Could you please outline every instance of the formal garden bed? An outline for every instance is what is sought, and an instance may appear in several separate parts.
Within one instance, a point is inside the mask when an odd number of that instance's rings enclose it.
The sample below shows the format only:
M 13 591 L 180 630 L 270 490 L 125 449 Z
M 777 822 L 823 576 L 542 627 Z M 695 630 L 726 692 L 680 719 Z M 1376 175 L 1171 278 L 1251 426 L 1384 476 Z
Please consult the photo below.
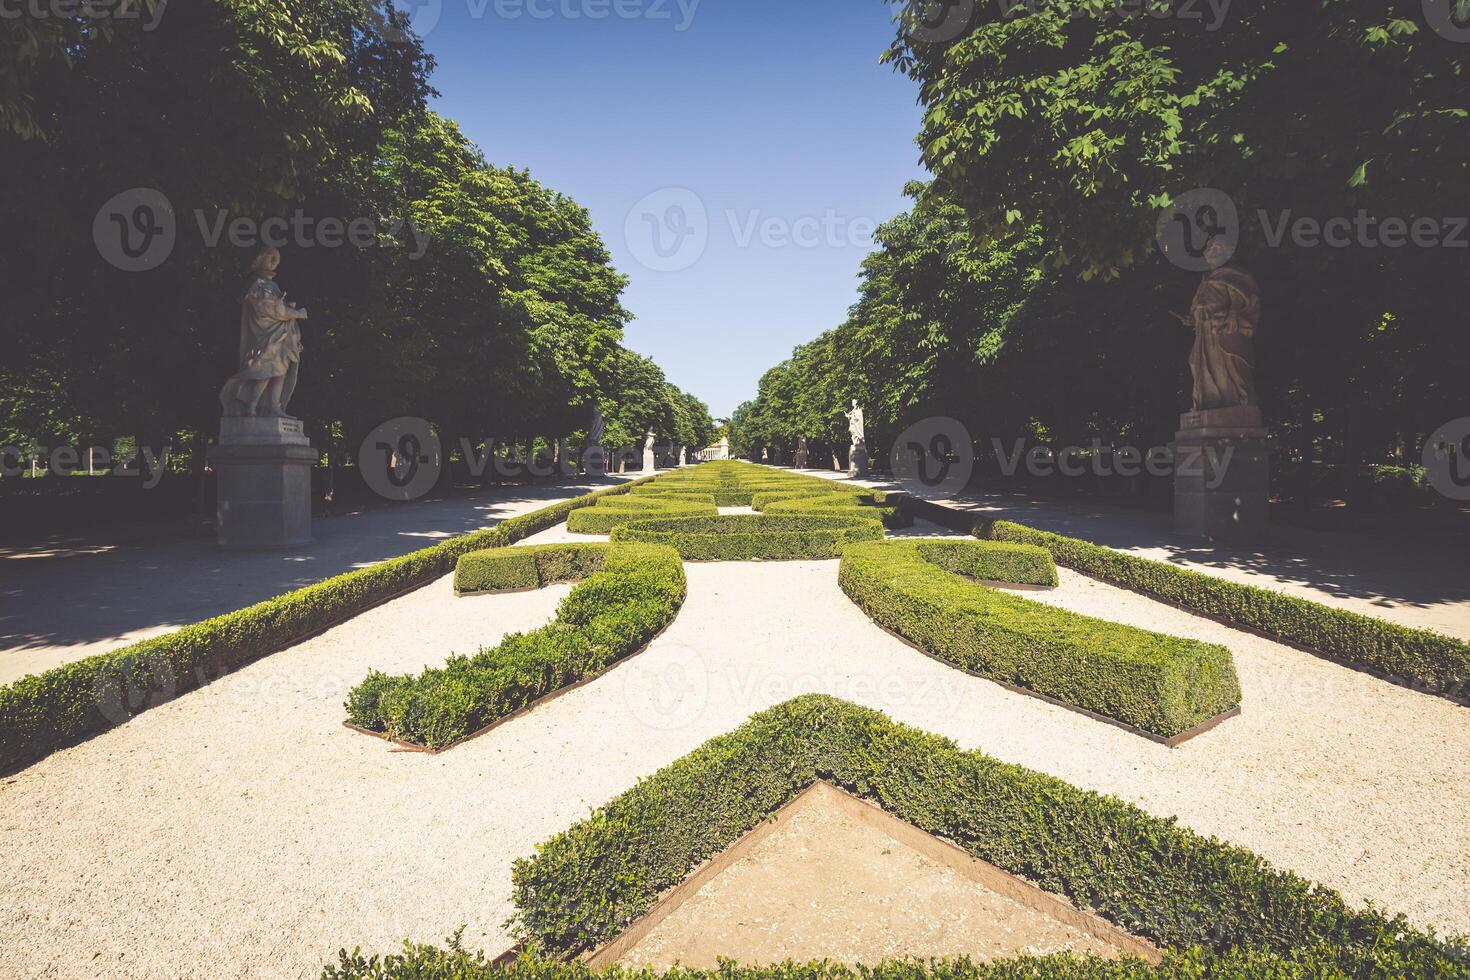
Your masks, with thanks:
M 612 531 L 612 540 L 663 544 L 673 548 L 686 561 L 815 560 L 839 558 L 845 546 L 862 541 L 881 540 L 884 528 L 878 520 L 860 517 L 724 515 L 704 518 L 676 518 L 634 521 L 617 527 Z
M 454 656 L 443 667 L 429 668 L 420 674 L 392 676 L 374 670 L 348 695 L 348 725 L 402 743 L 440 752 L 488 730 L 492 726 L 573 685 L 586 682 L 642 648 L 672 621 L 684 599 L 686 583 L 680 558 L 670 547 L 640 544 L 580 544 L 501 549 L 471 553 L 460 558 L 454 587 L 461 596 L 536 588 L 560 581 L 581 581 L 559 607 L 555 621 L 538 631 L 506 636 L 500 643 L 468 657 Z
M 844 550 L 839 579 L 844 592 L 876 622 L 927 653 L 961 669 L 1086 712 L 1175 746 L 1240 709 L 1241 691 L 1229 651 L 1222 646 L 1181 639 L 1073 613 L 1008 594 L 986 584 L 1055 585 L 1056 574 L 1050 553 L 1038 547 L 990 542 L 905 542 L 858 545 Z
M 907 823 L 1157 946 L 1165 954 L 1157 964 L 1135 957 L 1109 963 L 1063 955 L 990 964 L 930 964 L 935 976 L 1077 977 L 1334 976 L 1470 977 L 1470 950 L 1373 911 L 1353 909 L 1335 892 L 1273 867 L 1252 852 L 1202 836 L 1115 799 L 956 746 L 953 742 L 833 697 L 812 694 L 778 705 L 673 763 L 543 844 L 513 866 L 514 926 L 528 955 L 496 966 L 479 954 L 416 945 L 385 961 L 344 952 L 326 974 L 336 978 L 425 976 L 585 975 L 575 962 L 614 940 L 670 892 L 819 781 L 871 803 Z M 746 969 L 750 976 L 792 976 L 788 969 Z M 923 967 L 888 967 L 911 977 Z M 842 968 L 812 965 L 812 976 Z

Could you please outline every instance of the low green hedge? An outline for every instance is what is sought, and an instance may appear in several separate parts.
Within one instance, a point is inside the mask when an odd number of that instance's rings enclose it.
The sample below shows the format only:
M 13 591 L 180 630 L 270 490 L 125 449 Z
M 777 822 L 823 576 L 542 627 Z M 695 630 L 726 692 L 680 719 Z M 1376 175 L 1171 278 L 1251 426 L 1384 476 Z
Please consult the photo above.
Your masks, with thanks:
M 470 553 L 460 558 L 455 569 L 454 588 L 461 595 L 538 589 L 555 583 L 580 581 L 601 570 L 608 550 L 606 545 L 598 543 L 582 544 L 557 544 L 500 548 Z
M 826 481 L 821 481 L 825 486 L 798 489 L 762 491 L 753 495 L 751 506 L 756 510 L 763 511 L 771 504 L 780 501 L 788 501 L 814 499 L 825 499 L 833 502 L 842 501 L 864 504 L 884 504 L 890 495 L 883 491 L 854 488 L 844 488 Z
M 1236 964 L 1264 964 L 1274 957 L 1305 957 L 1315 968 L 1304 973 L 1238 973 L 1234 975 L 1470 977 L 1470 950 L 1411 929 L 1403 919 L 1350 908 L 1339 893 L 1274 868 L 1248 850 L 1196 834 L 1115 798 L 1082 790 L 1052 777 L 959 748 L 949 739 L 895 723 L 880 713 L 824 695 L 807 695 L 757 714 L 734 732 L 715 738 L 537 847 L 535 855 L 515 862 L 512 875 L 516 913 L 511 923 L 524 943 L 545 955 L 568 958 L 613 938 L 704 861 L 721 852 L 819 778 L 877 804 L 897 816 L 1126 929 L 1174 952 L 1172 972 L 1133 974 L 1201 978 L 1218 974 L 1182 970 L 1179 964 L 1227 956 Z M 1053 957 L 1044 972 L 1007 971 L 1006 977 L 1080 977 L 1105 967 L 1095 961 Z
M 707 493 L 713 496 L 717 505 L 721 507 L 740 507 L 751 506 L 754 498 L 757 494 L 773 492 L 787 492 L 791 489 L 787 486 L 764 483 L 744 485 L 739 484 L 684 487 L 676 485 L 668 488 L 660 488 L 656 482 L 633 491 L 638 496 L 659 496 L 671 494 Z
M 880 520 L 885 527 L 893 529 L 912 527 L 914 522 L 913 513 L 906 497 L 873 492 L 868 494 L 847 494 L 841 493 L 762 501 L 766 506 L 755 508 L 768 514 L 840 517 L 863 517 Z
M 596 971 L 579 962 L 554 961 L 527 954 L 507 964 L 495 965 L 480 952 L 470 953 L 457 946 L 457 937 L 451 937 L 447 949 L 405 942 L 403 952 L 380 957 L 340 951 L 338 962 L 324 967 L 323 980 L 569 980 L 1207 980 L 1346 980 L 1350 977 L 1394 980 L 1415 975 L 1409 970 L 1423 966 L 1422 958 L 1388 950 L 1333 949 L 1296 951 L 1280 954 L 1246 950 L 1218 955 L 1199 948 L 1169 954 L 1155 967 L 1131 956 L 1110 960 L 1061 954 L 1041 957 L 1025 956 L 979 963 L 968 959 L 889 962 L 853 967 L 828 961 L 750 966 L 727 963 L 708 970 L 679 966 L 664 972 L 615 966 Z M 1463 978 L 1468 974 L 1448 963 L 1443 977 Z
M 1470 643 L 1429 631 L 1411 628 L 1258 587 L 1225 580 L 1166 563 L 1123 553 L 1078 539 L 1057 535 L 1007 521 L 972 523 L 976 537 L 1031 544 L 1046 548 L 1058 563 L 1082 573 L 1179 606 L 1185 609 L 1301 647 L 1346 665 L 1371 672 L 1415 689 L 1463 700 L 1470 699 Z
M 633 520 L 663 517 L 681 517 L 716 516 L 718 512 L 712 495 L 662 495 L 651 497 L 636 497 L 631 494 L 599 501 L 596 506 L 579 509 L 569 516 L 567 526 L 568 532 L 588 534 L 609 534 L 613 528 Z
M 21 679 L 0 689 L 0 772 L 10 771 L 113 726 L 270 653 L 275 653 L 399 594 L 422 586 L 452 571 L 459 558 L 468 552 L 508 545 L 565 521 L 570 513 L 609 495 L 626 493 L 635 484 L 625 484 L 561 502 L 440 544 L 325 580 L 260 603 L 110 652 L 90 657 Z
M 562 688 L 595 675 L 639 649 L 672 621 L 685 596 L 685 578 L 679 557 L 671 548 L 639 544 L 582 544 L 508 550 L 529 552 L 524 556 L 465 556 L 464 584 L 499 583 L 514 587 L 534 573 L 538 582 L 570 578 L 592 571 L 561 603 L 554 623 L 529 633 L 514 633 L 471 657 L 452 656 L 444 666 L 413 675 L 390 676 L 374 670 L 350 692 L 345 706 L 350 723 L 386 736 L 431 748 L 445 747 Z M 599 550 L 605 552 L 600 563 L 590 556 Z
M 985 542 L 931 542 L 893 541 L 851 546 L 843 553 L 838 582 L 846 594 L 880 625 L 904 637 L 933 656 L 971 672 L 1012 684 L 1165 738 L 1179 734 L 1241 704 L 1241 691 L 1229 650 L 1221 646 L 1164 635 L 1073 613 L 990 588 L 970 578 L 1037 584 L 1055 583 L 1049 555 L 1038 547 L 1012 552 L 1014 546 Z
M 883 527 L 877 520 L 849 517 L 728 515 L 706 518 L 679 518 L 637 521 L 618 526 L 612 533 L 613 542 L 632 541 L 663 544 L 673 547 L 683 559 L 690 561 L 792 560 L 837 558 L 847 544 L 883 539 Z

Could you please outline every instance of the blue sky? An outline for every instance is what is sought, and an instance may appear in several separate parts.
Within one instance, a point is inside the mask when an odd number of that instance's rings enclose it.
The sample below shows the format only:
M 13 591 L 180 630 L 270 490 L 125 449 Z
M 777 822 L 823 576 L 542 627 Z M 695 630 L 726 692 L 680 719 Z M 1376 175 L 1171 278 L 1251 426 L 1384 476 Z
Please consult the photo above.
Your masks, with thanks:
M 536 178 L 586 205 L 619 270 L 631 279 L 624 301 L 635 316 L 625 343 L 656 360 L 676 384 L 706 400 L 718 417 L 754 395 L 759 375 L 796 346 L 841 321 L 855 297 L 860 262 L 871 246 L 871 226 L 904 210 L 903 185 L 923 175 L 913 141 L 921 120 L 914 85 L 877 61 L 892 33 L 889 6 L 874 0 L 416 0 L 417 25 L 436 60 L 437 111 L 458 121 L 493 164 L 528 167 Z

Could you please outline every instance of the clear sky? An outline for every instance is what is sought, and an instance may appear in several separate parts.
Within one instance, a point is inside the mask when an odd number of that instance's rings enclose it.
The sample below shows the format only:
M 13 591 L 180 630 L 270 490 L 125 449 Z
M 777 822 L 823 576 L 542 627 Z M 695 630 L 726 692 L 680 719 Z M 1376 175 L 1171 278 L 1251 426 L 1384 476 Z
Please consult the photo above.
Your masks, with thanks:
M 619 270 L 631 279 L 624 302 L 635 315 L 625 343 L 655 358 L 673 382 L 706 400 L 717 417 L 754 396 L 759 375 L 798 344 L 839 323 L 856 297 L 858 267 L 871 246 L 871 227 L 905 209 L 902 186 L 923 174 L 913 140 L 921 122 L 914 85 L 877 60 L 892 35 L 891 7 L 872 0 L 414 0 L 415 24 L 437 61 L 435 109 L 458 122 L 494 164 L 528 167 L 537 179 L 586 205 Z

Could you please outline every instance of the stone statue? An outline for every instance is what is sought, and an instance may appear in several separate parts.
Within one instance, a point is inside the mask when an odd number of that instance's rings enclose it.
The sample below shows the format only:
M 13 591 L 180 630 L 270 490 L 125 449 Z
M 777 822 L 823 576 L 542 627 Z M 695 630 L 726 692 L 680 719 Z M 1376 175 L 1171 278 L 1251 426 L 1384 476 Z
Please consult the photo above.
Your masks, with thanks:
M 239 350 L 239 368 L 221 389 L 219 397 L 226 417 L 245 416 L 290 418 L 285 410 L 296 386 L 302 344 L 297 321 L 307 319 L 307 311 L 287 302 L 285 295 L 274 280 L 280 261 L 280 252 L 269 246 L 260 252 L 250 267 L 251 277 L 239 301 L 242 307 Z
M 602 441 L 605 430 L 605 421 L 599 407 L 594 404 L 588 433 L 587 444 L 584 450 L 584 462 L 589 476 L 604 476 L 606 472 L 606 456 Z
M 654 446 L 656 435 L 654 429 L 650 427 L 646 432 L 643 449 L 643 464 L 642 468 L 644 472 L 652 472 L 656 469 Z
M 851 478 L 866 478 L 869 474 L 869 458 L 865 442 L 865 422 L 863 413 L 855 398 L 851 402 L 851 410 L 846 415 L 852 440 L 850 450 L 848 473 Z
M 855 398 L 851 402 L 851 410 L 845 414 L 848 420 L 852 443 L 855 445 L 861 442 L 865 442 L 865 418 Z
M 1221 264 L 1205 273 L 1192 301 L 1189 314 L 1178 318 L 1196 332 L 1190 359 L 1193 382 L 1193 412 L 1257 405 L 1253 376 L 1254 361 L 1253 338 L 1259 323 L 1261 310 L 1259 288 L 1253 276 L 1245 269 L 1224 260 L 1227 256 L 1225 240 L 1216 238 L 1207 245 L 1206 257 L 1220 260 Z
M 800 469 L 804 469 L 808 467 L 809 457 L 809 451 L 806 436 L 798 436 L 797 446 L 794 457 L 793 463 L 795 468 Z

